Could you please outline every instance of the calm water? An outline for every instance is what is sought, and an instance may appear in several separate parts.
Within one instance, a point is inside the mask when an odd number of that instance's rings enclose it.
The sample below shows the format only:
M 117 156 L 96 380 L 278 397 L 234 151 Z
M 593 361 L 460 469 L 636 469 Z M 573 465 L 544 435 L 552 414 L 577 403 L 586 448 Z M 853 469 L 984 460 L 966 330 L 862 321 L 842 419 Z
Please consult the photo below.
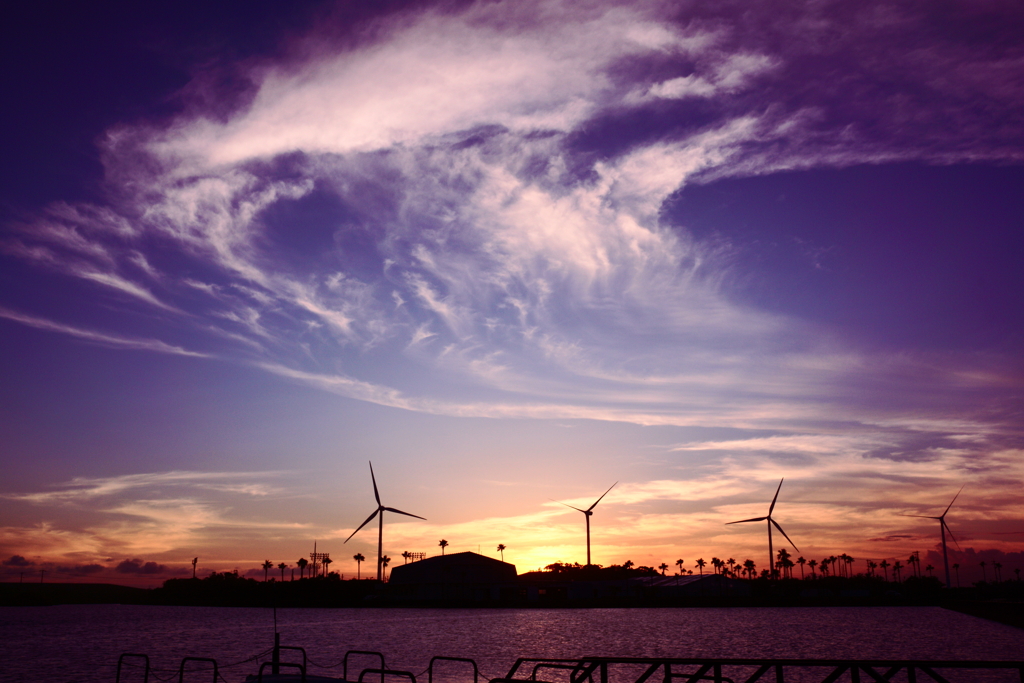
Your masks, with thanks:
M 614 656 L 983 659 L 1018 659 L 1024 657 L 1024 631 L 938 608 L 924 607 L 842 607 L 838 608 L 606 609 L 578 610 L 288 609 L 277 612 L 282 644 L 305 646 L 312 663 L 310 673 L 341 676 L 339 663 L 348 649 L 383 651 L 389 667 L 421 673 L 435 654 L 475 658 L 485 678 L 504 675 L 517 656 L 575 657 L 589 655 Z M 183 656 L 213 657 L 222 665 L 239 662 L 273 645 L 273 616 L 268 609 L 99 605 L 49 607 L 0 607 L 0 680 L 14 682 L 113 682 L 117 656 L 124 651 L 149 653 L 153 667 L 174 671 Z M 226 681 L 234 683 L 257 671 L 257 663 L 250 662 L 223 670 Z M 377 665 L 367 660 L 352 660 L 355 669 Z M 185 680 L 210 681 L 197 674 Z

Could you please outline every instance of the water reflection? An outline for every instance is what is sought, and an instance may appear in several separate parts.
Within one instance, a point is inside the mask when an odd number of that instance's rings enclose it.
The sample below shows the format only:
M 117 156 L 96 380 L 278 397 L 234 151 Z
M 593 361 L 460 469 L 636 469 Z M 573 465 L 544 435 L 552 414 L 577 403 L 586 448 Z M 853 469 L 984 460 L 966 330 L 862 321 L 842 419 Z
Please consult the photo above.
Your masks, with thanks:
M 421 673 L 435 654 L 475 658 L 484 678 L 503 676 L 517 657 L 621 656 L 795 658 L 1012 659 L 1024 654 L 1024 631 L 934 607 L 838 607 L 834 608 L 553 609 L 549 610 L 325 609 L 290 609 L 277 612 L 282 643 L 305 646 L 314 665 L 310 673 L 340 676 L 343 653 L 352 649 L 383 651 L 389 667 Z M 273 645 L 273 622 L 270 610 L 241 608 L 87 605 L 0 609 L 0 637 L 8 653 L 3 680 L 110 682 L 118 655 L 126 651 L 149 653 L 155 667 L 174 670 L 183 656 L 213 657 L 225 665 L 238 662 Z M 229 683 L 240 681 L 259 667 L 252 661 L 223 671 Z M 452 665 L 436 683 L 454 683 L 464 670 Z M 547 680 L 562 681 L 557 672 L 547 672 Z M 376 665 L 352 660 L 353 667 Z

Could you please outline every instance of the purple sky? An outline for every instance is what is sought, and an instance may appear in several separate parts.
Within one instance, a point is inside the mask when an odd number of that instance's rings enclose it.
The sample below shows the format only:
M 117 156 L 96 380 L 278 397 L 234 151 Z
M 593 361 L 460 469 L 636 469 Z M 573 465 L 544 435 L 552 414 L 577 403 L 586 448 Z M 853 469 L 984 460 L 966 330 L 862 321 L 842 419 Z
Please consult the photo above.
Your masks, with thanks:
M 307 3 L 159 4 L 17 9 L 2 30 L 4 108 L 0 112 L 0 439 L 5 476 L 0 488 L 0 556 L 4 575 L 48 567 L 60 575 L 144 581 L 182 571 L 195 555 L 204 571 L 299 559 L 317 539 L 346 573 L 354 553 L 372 554 L 372 533 L 341 543 L 373 508 L 366 461 L 373 459 L 386 503 L 428 518 L 388 524 L 385 553 L 433 552 L 443 536 L 454 550 L 493 552 L 499 542 L 520 570 L 585 558 L 582 523 L 550 498 L 585 505 L 618 480 L 593 519 L 595 562 L 653 564 L 715 556 L 765 561 L 763 532 L 722 523 L 763 513 L 780 478 L 787 477 L 776 516 L 807 558 L 843 553 L 875 561 L 937 550 L 937 530 L 900 514 L 937 514 L 966 483 L 949 521 L 972 573 L 978 556 L 1024 568 L 1022 393 L 1024 384 L 1024 11 L 1018 2 L 561 3 Z

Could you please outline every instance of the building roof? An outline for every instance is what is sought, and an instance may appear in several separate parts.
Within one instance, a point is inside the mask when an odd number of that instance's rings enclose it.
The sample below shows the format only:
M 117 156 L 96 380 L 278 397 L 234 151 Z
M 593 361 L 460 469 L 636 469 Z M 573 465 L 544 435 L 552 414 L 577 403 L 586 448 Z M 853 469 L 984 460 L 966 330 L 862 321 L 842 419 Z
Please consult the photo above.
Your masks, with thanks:
M 517 575 L 515 565 L 472 552 L 457 552 L 396 566 L 391 571 L 390 584 L 436 583 L 449 582 L 456 583 L 492 583 L 515 581 Z

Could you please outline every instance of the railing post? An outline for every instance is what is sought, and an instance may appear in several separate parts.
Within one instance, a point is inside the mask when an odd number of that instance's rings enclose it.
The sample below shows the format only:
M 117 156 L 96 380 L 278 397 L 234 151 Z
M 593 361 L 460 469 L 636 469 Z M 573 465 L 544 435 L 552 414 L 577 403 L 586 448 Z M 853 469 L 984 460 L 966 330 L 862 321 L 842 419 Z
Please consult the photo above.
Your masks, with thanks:
M 775 665 L 776 681 L 778 683 L 784 683 L 784 674 L 783 665 Z
M 272 659 L 272 674 L 277 676 L 280 672 L 280 634 L 275 631 L 274 638 L 274 645 Z

